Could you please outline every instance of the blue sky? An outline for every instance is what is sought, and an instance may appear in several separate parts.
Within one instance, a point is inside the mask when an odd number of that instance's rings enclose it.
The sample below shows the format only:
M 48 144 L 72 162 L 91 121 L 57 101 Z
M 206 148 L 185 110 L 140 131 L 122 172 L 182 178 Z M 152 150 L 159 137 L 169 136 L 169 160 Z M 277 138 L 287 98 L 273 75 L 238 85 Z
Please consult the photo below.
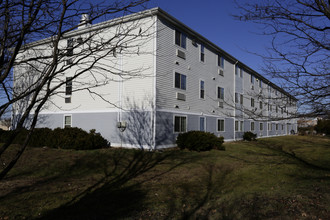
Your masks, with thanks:
M 261 32 L 260 31 L 259 27 L 255 24 L 235 20 L 231 15 L 232 14 L 239 13 L 233 0 L 153 0 L 147 5 L 150 7 L 159 7 L 211 41 L 236 58 L 261 74 L 264 75 L 261 69 L 263 62 L 261 58 L 250 53 L 265 54 L 266 52 L 265 48 L 270 42 L 270 38 L 266 36 L 256 34 Z

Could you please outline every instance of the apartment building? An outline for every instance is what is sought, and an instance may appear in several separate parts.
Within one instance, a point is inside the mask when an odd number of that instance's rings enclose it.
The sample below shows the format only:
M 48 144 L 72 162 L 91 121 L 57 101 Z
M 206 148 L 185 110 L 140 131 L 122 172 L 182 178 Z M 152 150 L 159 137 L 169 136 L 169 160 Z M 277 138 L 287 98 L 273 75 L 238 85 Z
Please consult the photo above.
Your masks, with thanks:
M 58 80 L 68 80 L 50 100 L 40 114 L 38 127 L 79 127 L 85 130 L 95 129 L 111 142 L 112 146 L 147 148 L 161 148 L 174 146 L 177 135 L 181 132 L 196 130 L 211 132 L 224 137 L 226 141 L 240 140 L 245 131 L 251 131 L 261 137 L 290 134 L 297 132 L 297 124 L 294 118 L 297 100 L 282 89 L 225 51 L 159 8 L 152 9 L 113 20 L 91 25 L 82 24 L 78 29 L 68 33 L 61 42 L 63 49 L 87 60 L 69 68 L 64 68 L 78 60 L 69 56 L 63 57 L 63 64 L 59 65 L 63 70 Z M 130 33 L 144 33 L 135 38 L 130 34 L 126 34 L 130 40 L 125 43 L 126 53 L 122 51 L 99 51 L 90 56 L 84 56 L 85 43 L 79 43 L 97 31 L 98 33 L 91 38 L 106 42 L 123 26 L 132 27 Z M 88 63 L 98 58 L 99 68 L 91 68 L 84 74 L 74 77 L 77 72 L 89 68 Z M 50 39 L 32 43 L 30 48 L 47 48 Z M 17 67 L 15 71 L 16 79 L 23 73 L 28 74 L 25 67 Z M 15 84 L 19 85 L 22 81 L 16 80 Z

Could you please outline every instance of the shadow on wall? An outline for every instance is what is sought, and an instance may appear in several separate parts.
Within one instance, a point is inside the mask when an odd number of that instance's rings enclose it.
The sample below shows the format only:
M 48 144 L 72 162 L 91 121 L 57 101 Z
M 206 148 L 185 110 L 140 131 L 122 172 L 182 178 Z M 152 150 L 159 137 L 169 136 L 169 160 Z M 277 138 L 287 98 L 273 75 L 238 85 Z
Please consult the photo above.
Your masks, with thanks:
M 150 103 L 149 108 L 144 107 L 140 108 L 134 103 L 130 105 L 130 110 L 123 114 L 123 119 L 126 123 L 126 128 L 124 132 L 118 132 L 122 139 L 123 146 L 133 147 L 135 148 L 151 150 L 157 150 L 158 146 L 164 143 L 173 143 L 173 139 L 171 135 L 173 133 L 171 129 L 172 127 L 171 120 L 165 117 L 163 118 L 158 115 L 156 116 L 157 122 L 157 128 L 155 128 L 156 124 L 154 114 L 157 114 L 152 111 L 153 107 Z M 159 125 L 162 129 L 158 129 Z

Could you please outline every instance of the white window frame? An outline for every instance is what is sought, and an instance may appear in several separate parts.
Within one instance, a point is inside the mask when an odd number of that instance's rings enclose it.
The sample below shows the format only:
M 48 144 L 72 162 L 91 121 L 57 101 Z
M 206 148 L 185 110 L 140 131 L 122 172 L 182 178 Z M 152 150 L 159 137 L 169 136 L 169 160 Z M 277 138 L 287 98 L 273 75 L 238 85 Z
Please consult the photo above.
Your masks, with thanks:
M 187 35 L 181 31 L 176 29 L 174 31 L 174 44 L 180 47 L 180 48 L 187 49 Z M 180 40 L 179 44 L 177 44 L 176 39 L 177 32 L 180 33 Z M 184 37 L 185 42 L 183 45 L 182 41 L 183 43 L 183 35 Z M 184 45 L 185 47 L 182 46 Z
M 251 107 L 255 108 L 253 107 L 255 107 L 255 99 L 253 98 L 251 98 Z
M 235 120 L 234 128 L 235 132 L 239 131 L 239 121 L 237 120 Z
M 181 74 L 181 73 L 175 71 L 174 74 L 174 80 L 173 84 L 174 83 L 173 87 L 176 89 L 178 89 L 186 91 L 187 89 L 187 76 L 185 74 Z M 180 76 L 180 86 L 179 88 L 177 87 L 176 86 L 176 74 L 179 74 Z M 181 81 L 182 83 L 182 76 L 185 76 L 185 87 L 183 90 L 182 86 Z
M 255 123 L 256 122 L 252 121 L 250 123 L 250 131 L 252 131 L 250 132 L 255 131 Z M 253 130 L 252 127 L 252 123 L 253 125 Z
M 202 116 L 200 117 L 199 118 L 199 130 L 202 131 L 206 132 L 206 117 Z M 201 130 L 201 119 L 203 119 L 203 121 L 204 123 L 203 122 L 204 130 Z
M 73 119 L 72 114 L 65 114 L 63 117 L 63 128 L 69 127 L 68 128 L 72 127 L 72 121 L 73 123 L 72 117 Z M 70 117 L 70 124 L 71 125 L 67 126 L 66 121 L 66 117 Z
M 188 117 L 185 115 L 174 115 L 173 118 L 173 132 L 176 133 L 182 133 L 187 132 L 188 122 Z M 175 131 L 175 119 L 176 117 L 180 117 L 180 128 L 179 130 L 181 131 Z M 185 130 L 183 131 L 180 129 L 182 128 L 181 123 L 181 118 L 185 118 Z
M 200 46 L 200 62 L 204 63 L 205 61 L 205 47 L 202 43 Z
M 204 100 L 205 98 L 205 81 L 201 79 L 199 81 L 199 98 Z M 202 83 L 203 81 L 203 87 L 204 87 L 202 90 Z M 203 90 L 203 98 L 202 96 L 202 92 Z
M 225 61 L 224 57 L 218 54 L 217 57 L 217 66 L 221 68 L 223 71 L 224 67 L 224 63 Z
M 237 103 L 239 103 L 239 93 L 235 92 L 234 102 Z
M 217 92 L 216 90 L 217 95 L 217 99 L 220 100 L 224 100 L 225 94 L 225 89 L 223 87 L 219 86 L 217 86 Z M 222 98 L 221 96 L 222 93 Z
M 262 131 L 263 131 L 263 122 L 260 122 L 259 125 L 259 130 Z
M 239 124 L 239 129 L 242 133 L 244 130 L 244 121 L 240 121 Z
M 225 132 L 225 120 L 226 119 L 220 118 L 217 119 L 216 128 L 217 132 Z M 223 121 L 223 130 L 220 130 L 221 125 L 220 127 L 219 124 L 220 126 L 219 122 L 219 121 Z

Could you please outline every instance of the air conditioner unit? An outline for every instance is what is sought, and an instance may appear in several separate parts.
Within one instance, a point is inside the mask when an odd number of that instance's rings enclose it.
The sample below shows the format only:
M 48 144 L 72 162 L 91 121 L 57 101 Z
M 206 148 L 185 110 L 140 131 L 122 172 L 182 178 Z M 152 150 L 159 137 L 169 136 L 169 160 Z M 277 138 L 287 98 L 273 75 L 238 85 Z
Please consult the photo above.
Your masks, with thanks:
M 185 101 L 186 99 L 186 95 L 185 94 L 179 93 L 177 91 L 176 96 L 177 100 L 180 100 Z
M 182 50 L 177 50 L 177 56 L 183 59 L 187 59 L 186 58 L 185 52 L 181 51 Z
M 224 107 L 224 103 L 219 101 L 218 104 L 219 107 L 222 108 Z
M 222 69 L 218 69 L 218 73 L 219 75 L 224 76 L 224 71 Z

